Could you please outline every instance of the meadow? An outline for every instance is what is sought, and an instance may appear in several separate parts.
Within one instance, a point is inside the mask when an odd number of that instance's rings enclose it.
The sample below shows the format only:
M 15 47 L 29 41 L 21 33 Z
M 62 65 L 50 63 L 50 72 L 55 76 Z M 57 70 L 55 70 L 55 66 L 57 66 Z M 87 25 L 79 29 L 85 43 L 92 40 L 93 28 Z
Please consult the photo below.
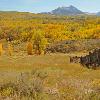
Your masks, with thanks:
M 100 86 L 100 71 L 99 69 L 95 70 L 91 69 L 88 69 L 84 67 L 79 64 L 70 63 L 69 60 L 69 56 L 72 55 L 82 55 L 82 53 L 66 54 L 59 53 L 42 55 L 36 56 L 38 55 L 27 55 L 27 52 L 23 51 L 21 52 L 14 52 L 11 57 L 5 54 L 4 53 L 1 57 L 0 55 L 0 99 L 3 100 L 99 100 L 100 98 L 99 92 Z
M 0 100 L 100 100 L 100 69 L 95 70 L 84 67 L 78 63 L 77 64 L 73 63 L 70 63 L 69 58 L 69 56 L 82 55 L 84 55 L 90 51 L 88 50 L 92 50 L 98 47 L 99 49 L 100 44 L 99 40 L 100 36 L 100 17 L 94 16 L 57 16 L 53 15 L 37 14 L 17 12 L 0 12 Z M 45 53 L 48 46 L 55 45 L 54 42 L 55 43 L 59 42 L 64 40 L 65 42 L 65 40 L 69 41 L 69 44 L 62 46 L 66 49 L 67 47 L 72 49 L 74 51 L 66 53 L 59 52 L 49 53 Z M 82 40 L 83 38 L 83 41 L 79 42 L 72 43 L 70 40 L 74 41 L 75 40 Z M 86 39 L 95 39 L 90 42 L 83 42 Z M 76 48 L 80 48 L 77 51 Z M 94 44 L 92 43 L 94 40 Z

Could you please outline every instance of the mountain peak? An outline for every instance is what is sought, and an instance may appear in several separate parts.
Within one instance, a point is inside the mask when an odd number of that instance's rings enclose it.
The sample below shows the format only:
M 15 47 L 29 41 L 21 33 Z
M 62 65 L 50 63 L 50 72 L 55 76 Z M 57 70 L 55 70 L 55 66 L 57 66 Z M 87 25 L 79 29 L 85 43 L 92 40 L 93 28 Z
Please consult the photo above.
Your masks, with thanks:
M 83 14 L 83 12 L 79 10 L 75 7 L 71 5 L 68 7 L 59 7 L 51 12 L 52 14 L 59 15 L 74 15 Z
M 95 15 L 100 16 L 100 12 L 99 12 Z
M 70 5 L 69 8 L 76 8 L 72 5 Z
M 59 7 L 56 9 L 74 9 L 72 8 L 76 9 L 77 9 L 77 8 L 71 5 L 67 7 L 65 6 Z

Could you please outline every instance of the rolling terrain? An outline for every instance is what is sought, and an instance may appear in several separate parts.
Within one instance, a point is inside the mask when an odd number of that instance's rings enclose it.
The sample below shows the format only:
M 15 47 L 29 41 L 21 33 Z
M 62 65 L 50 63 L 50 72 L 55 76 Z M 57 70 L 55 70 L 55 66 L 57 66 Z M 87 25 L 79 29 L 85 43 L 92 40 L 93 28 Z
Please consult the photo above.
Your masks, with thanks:
M 5 12 L 1 11 L 0 14 L 0 100 L 100 100 L 100 69 L 98 68 L 95 70 L 84 67 L 78 63 L 70 63 L 70 56 L 80 56 L 88 54 L 88 52 L 100 47 L 100 16 L 88 15 L 67 16 L 63 16 L 48 14 L 36 14 L 25 12 L 15 12 L 17 11 Z M 69 9 L 68 7 L 63 9 Z
M 85 100 L 99 100 L 100 96 L 99 93 L 100 71 L 99 69 L 95 70 L 86 68 L 79 64 L 71 63 L 70 64 L 69 57 L 70 56 L 80 56 L 85 55 L 88 53 L 86 52 L 79 52 L 79 51 L 67 53 L 51 53 L 44 55 L 28 55 L 25 47 L 26 43 L 20 44 L 15 46 L 11 56 L 7 54 L 7 50 L 6 46 L 7 44 L 4 40 L 0 41 L 3 43 L 4 47 L 4 51 L 2 55 L 0 57 L 0 95 L 1 93 L 0 99 L 3 100 L 7 99 L 8 98 L 10 100 L 14 99 L 15 100 L 32 100 L 57 100 L 74 100 L 72 99 L 80 100 L 84 99 Z M 92 42 L 88 40 L 88 42 L 87 42 L 84 40 L 86 43 L 92 43 Z M 94 45 L 96 45 L 99 43 L 97 42 L 95 43 L 98 43 Z M 19 92 L 20 94 L 16 93 Z M 29 94 L 32 93 L 32 95 Z

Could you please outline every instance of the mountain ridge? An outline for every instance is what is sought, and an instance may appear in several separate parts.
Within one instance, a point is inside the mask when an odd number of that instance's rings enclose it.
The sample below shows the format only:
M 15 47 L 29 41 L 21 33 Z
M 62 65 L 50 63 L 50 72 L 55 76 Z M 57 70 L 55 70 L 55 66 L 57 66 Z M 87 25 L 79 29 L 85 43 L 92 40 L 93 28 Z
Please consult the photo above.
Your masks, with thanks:
M 68 16 L 77 15 L 93 15 L 100 16 L 100 12 L 95 13 L 85 12 L 82 11 L 72 5 L 71 5 L 67 7 L 65 6 L 59 7 L 49 12 L 33 13 L 35 12 L 27 12 L 13 11 L 0 11 L 0 13 L 25 13 L 38 14 L 43 14 L 56 15 L 64 15 L 65 16 L 70 15 Z
M 80 10 L 72 5 L 71 5 L 67 7 L 64 6 L 60 7 L 59 7 L 55 9 L 50 12 L 43 12 L 40 14 L 47 14 L 60 15 L 95 15 L 100 16 L 100 12 L 94 13 L 84 12 Z
M 71 5 L 68 7 L 64 7 L 66 6 L 59 7 L 55 9 L 50 12 L 45 12 L 41 14 L 48 14 L 61 15 L 76 15 L 83 14 L 85 13 L 75 7 Z
M 100 16 L 100 12 L 99 12 L 95 15 Z
M 52 9 L 52 14 L 61 15 L 75 15 L 82 14 L 84 13 L 80 10 L 79 10 L 75 7 L 71 5 L 72 6 L 66 7 L 58 7 L 57 9 L 53 10 Z

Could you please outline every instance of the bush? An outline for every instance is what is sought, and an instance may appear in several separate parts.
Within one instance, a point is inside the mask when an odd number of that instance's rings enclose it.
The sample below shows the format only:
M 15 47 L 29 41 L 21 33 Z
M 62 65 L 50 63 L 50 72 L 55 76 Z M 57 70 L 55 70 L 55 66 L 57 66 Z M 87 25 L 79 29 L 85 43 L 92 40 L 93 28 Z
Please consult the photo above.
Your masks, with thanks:
M 33 77 L 33 75 L 29 73 L 21 73 L 21 75 L 17 81 L 13 83 L 14 82 L 11 82 L 4 84 L 0 86 L 0 96 L 3 97 L 8 98 L 6 97 L 10 98 L 14 98 L 15 96 L 21 98 L 16 100 L 23 100 L 24 97 L 24 100 L 28 100 L 26 99 L 27 97 L 28 99 L 29 100 L 42 100 L 40 99 L 45 97 L 40 96 L 44 94 L 43 90 L 44 90 L 43 84 L 43 80 L 36 76 Z

